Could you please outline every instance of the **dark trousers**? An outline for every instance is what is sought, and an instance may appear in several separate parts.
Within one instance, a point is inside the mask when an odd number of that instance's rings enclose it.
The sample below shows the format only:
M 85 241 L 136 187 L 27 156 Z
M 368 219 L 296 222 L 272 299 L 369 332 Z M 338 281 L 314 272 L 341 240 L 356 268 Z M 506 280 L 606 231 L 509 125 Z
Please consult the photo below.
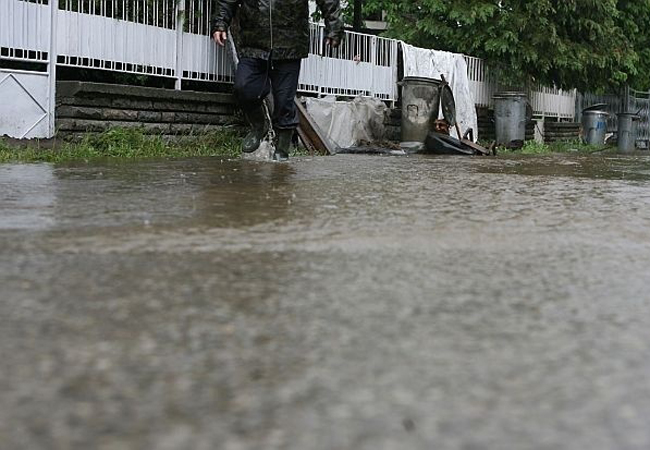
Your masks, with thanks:
M 241 108 L 246 112 L 260 107 L 263 99 L 272 91 L 273 105 L 272 119 L 274 127 L 281 129 L 295 129 L 298 124 L 298 116 L 294 101 L 296 95 L 301 63 L 301 59 L 271 61 L 255 58 L 242 58 L 239 62 L 235 77 L 234 92 Z

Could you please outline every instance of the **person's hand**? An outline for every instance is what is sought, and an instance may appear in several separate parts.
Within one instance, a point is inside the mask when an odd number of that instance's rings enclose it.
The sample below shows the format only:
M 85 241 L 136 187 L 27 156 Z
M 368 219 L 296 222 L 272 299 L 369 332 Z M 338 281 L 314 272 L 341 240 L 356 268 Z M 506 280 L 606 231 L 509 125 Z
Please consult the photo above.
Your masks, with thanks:
M 214 40 L 218 45 L 223 46 L 224 46 L 226 41 L 227 41 L 227 32 L 225 31 L 215 31 L 212 36 Z
M 336 48 L 338 47 L 340 43 L 339 39 L 335 38 L 328 38 L 330 37 L 326 38 L 326 44 L 332 47 L 332 48 Z

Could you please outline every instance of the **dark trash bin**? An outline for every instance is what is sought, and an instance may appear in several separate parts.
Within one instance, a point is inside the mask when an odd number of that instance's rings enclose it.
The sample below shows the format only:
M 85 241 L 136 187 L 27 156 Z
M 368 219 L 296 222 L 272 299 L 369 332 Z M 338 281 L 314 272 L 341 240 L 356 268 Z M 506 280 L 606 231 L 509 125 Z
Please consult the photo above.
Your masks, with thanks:
M 618 113 L 618 120 L 617 147 L 620 153 L 628 153 L 633 152 L 636 148 L 636 144 L 638 125 L 641 118 L 638 114 L 627 112 L 629 113 Z

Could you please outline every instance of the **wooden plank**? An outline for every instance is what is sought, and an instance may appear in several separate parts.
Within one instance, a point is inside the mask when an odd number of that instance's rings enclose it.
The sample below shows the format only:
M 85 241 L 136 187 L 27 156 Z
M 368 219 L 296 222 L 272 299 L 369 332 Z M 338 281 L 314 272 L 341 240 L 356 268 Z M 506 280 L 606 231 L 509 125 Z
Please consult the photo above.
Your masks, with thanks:
M 327 135 L 323 132 L 310 115 L 305 107 L 299 99 L 295 98 L 294 100 L 299 114 L 299 122 L 298 133 L 303 142 L 310 151 L 315 151 L 324 155 L 331 155 L 336 154 L 337 149 Z
M 299 125 L 296 131 L 300 139 L 303 143 L 310 155 L 315 155 L 316 153 L 316 149 L 311 141 L 307 135 L 302 129 Z

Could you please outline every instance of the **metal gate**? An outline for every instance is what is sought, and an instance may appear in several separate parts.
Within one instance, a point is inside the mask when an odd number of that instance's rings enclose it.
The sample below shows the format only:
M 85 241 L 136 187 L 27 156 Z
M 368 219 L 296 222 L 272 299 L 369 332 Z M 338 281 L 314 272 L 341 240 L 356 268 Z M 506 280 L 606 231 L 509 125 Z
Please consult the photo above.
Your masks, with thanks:
M 630 88 L 629 97 L 629 111 L 639 114 L 641 118 L 638 126 L 637 135 L 637 147 L 646 149 L 650 148 L 650 92 L 638 91 Z
M 0 74 L 0 136 L 5 135 L 17 138 L 45 138 L 54 136 L 54 110 L 55 106 L 54 95 L 55 62 L 50 58 L 54 44 L 52 22 L 52 15 L 56 13 L 56 5 L 46 0 L 0 0 L 0 59 L 3 63 Z

